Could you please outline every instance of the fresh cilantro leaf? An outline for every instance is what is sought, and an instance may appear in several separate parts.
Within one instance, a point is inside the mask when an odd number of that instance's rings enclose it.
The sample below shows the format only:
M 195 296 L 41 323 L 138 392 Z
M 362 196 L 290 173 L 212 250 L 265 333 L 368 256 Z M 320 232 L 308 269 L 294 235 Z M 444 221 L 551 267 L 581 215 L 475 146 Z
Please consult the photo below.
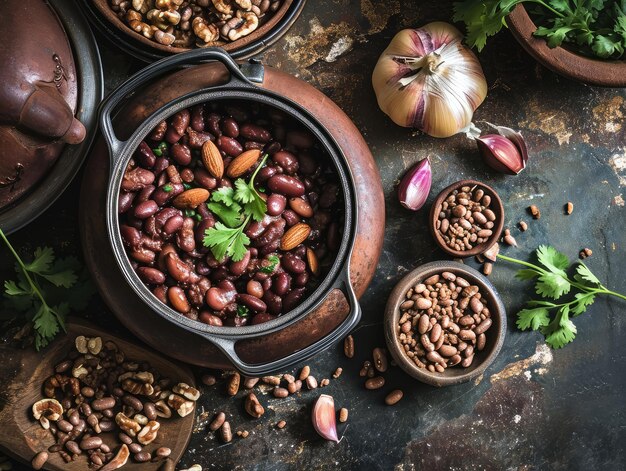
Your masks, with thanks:
M 15 268 L 18 281 L 7 280 L 4 282 L 5 292 L 4 308 L 14 314 L 19 313 L 27 317 L 34 327 L 35 341 L 35 347 L 39 349 L 47 345 L 61 329 L 65 329 L 64 320 L 74 304 L 70 304 L 78 294 L 93 293 L 94 289 L 84 289 L 91 286 L 87 278 L 77 287 L 79 278 L 76 274 L 81 267 L 77 259 L 73 257 L 62 258 L 55 260 L 53 248 L 45 247 L 35 249 L 33 261 L 27 264 L 23 262 L 1 229 L 0 236 L 17 261 Z M 68 292 L 65 288 L 74 287 L 75 289 Z
M 544 273 L 539 278 L 535 286 L 536 293 L 542 296 L 557 299 L 570 291 L 571 285 L 567 279 L 558 274 L 552 273 Z
M 69 288 L 75 284 L 78 279 L 77 275 L 71 270 L 66 270 L 61 272 L 49 274 L 40 274 L 48 281 L 58 287 Z
M 595 38 L 591 47 L 592 51 L 599 57 L 603 59 L 607 59 L 611 57 L 616 51 L 617 44 L 614 40 L 607 36 L 599 34 L 596 34 Z
M 240 203 L 244 204 L 252 202 L 256 198 L 255 190 L 248 185 L 243 179 L 236 179 L 235 184 L 236 190 L 233 199 Z
M 230 206 L 226 206 L 224 203 L 218 202 L 208 202 L 208 207 L 223 223 L 232 228 L 240 225 L 242 220 L 242 216 L 240 212 L 241 208 L 238 204 L 234 203 Z
M 253 201 L 244 205 L 244 209 L 245 213 L 249 215 L 256 221 L 261 221 L 264 217 L 267 210 L 267 205 L 263 200 L 259 198 L 255 198 Z
M 6 295 L 11 296 L 22 296 L 31 294 L 29 290 L 28 292 L 24 287 L 20 286 L 14 281 L 10 280 L 6 280 L 4 284 L 5 290 Z
M 589 283 L 600 286 L 601 284 L 600 280 L 597 278 L 583 262 L 579 262 L 576 270 L 578 277 L 578 279 L 583 280 Z
M 577 293 L 575 296 L 575 301 L 572 305 L 571 311 L 574 316 L 577 316 L 585 312 L 588 306 L 590 306 L 595 300 L 595 294 L 591 293 Z
M 272 255 L 266 258 L 268 264 L 263 266 L 258 270 L 262 273 L 270 274 L 273 273 L 276 267 L 280 261 L 279 257 L 275 255 Z
M 223 260 L 227 254 L 234 262 L 243 259 L 247 250 L 246 247 L 250 242 L 249 238 L 243 233 L 243 229 L 249 220 L 247 220 L 237 228 L 230 228 L 219 222 L 212 228 L 205 231 L 205 236 L 203 242 L 204 245 L 211 248 L 213 254 L 217 260 Z
M 34 259 L 31 263 L 25 264 L 25 268 L 29 271 L 37 274 L 41 274 L 49 272 L 51 264 L 54 259 L 54 252 L 52 248 L 48 247 L 38 247 L 35 251 L 34 255 Z
M 530 328 L 533 330 L 537 330 L 542 327 L 546 326 L 550 323 L 549 312 L 547 308 L 540 307 L 533 309 L 525 309 L 517 313 L 518 318 L 516 324 L 520 330 L 526 330 Z
M 248 307 L 241 305 L 238 304 L 237 307 L 237 316 L 242 317 L 247 317 L 250 315 L 250 311 Z
M 569 266 L 569 261 L 567 256 L 557 251 L 554 247 L 544 245 L 540 245 L 536 252 L 539 262 L 547 268 L 552 273 L 565 276 L 565 271 Z
M 560 46 L 566 38 L 567 34 L 575 29 L 574 27 L 570 26 L 565 26 L 548 28 L 541 26 L 534 32 L 534 36 L 545 37 L 549 47 L 554 48 Z
M 573 323 L 569 318 L 569 307 L 566 305 L 559 309 L 555 317 L 542 331 L 546 338 L 546 342 L 551 348 L 558 349 L 573 341 L 577 332 L 576 326 Z
M 220 202 L 227 206 L 233 206 L 234 202 L 233 196 L 235 192 L 233 188 L 227 187 L 222 187 L 217 190 L 213 192 L 211 196 L 211 200 L 216 202 Z
M 532 269 L 519 269 L 516 274 L 515 277 L 521 280 L 531 280 L 537 277 L 537 276 L 541 273 L 537 271 Z
M 531 328 L 535 330 L 540 329 L 544 335 L 548 344 L 553 348 L 560 348 L 574 340 L 577 331 L 575 326 L 570 319 L 570 315 L 577 316 L 585 312 L 600 294 L 605 294 L 626 300 L 626 295 L 621 294 L 607 289 L 583 262 L 577 262 L 575 281 L 570 280 L 567 274 L 569 262 L 566 256 L 552 247 L 542 246 L 537 250 L 538 259 L 546 268 L 521 260 L 515 259 L 499 253 L 498 258 L 524 266 L 515 277 L 525 280 L 539 276 L 535 286 L 536 292 L 543 298 L 549 298 L 558 299 L 567 294 L 574 288 L 575 292 L 573 298 L 568 298 L 563 302 L 553 302 L 543 299 L 531 300 L 527 302 L 527 308 L 518 313 L 517 325 L 522 331 Z M 555 311 L 554 318 L 549 314 Z

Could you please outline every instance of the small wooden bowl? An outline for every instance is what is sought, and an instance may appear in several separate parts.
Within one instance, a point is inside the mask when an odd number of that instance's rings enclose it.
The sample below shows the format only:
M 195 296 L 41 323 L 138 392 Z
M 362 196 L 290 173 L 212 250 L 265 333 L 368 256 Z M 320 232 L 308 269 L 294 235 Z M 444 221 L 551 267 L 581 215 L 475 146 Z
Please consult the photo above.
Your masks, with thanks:
M 384 322 L 384 330 L 387 347 L 396 363 L 408 374 L 419 381 L 438 387 L 458 384 L 472 380 L 481 375 L 497 356 L 503 344 L 506 335 L 507 321 L 505 309 L 499 294 L 487 278 L 474 269 L 457 262 L 445 261 L 437 261 L 422 265 L 405 276 L 394 288 L 388 299 L 385 311 Z M 405 353 L 399 341 L 397 328 L 400 317 L 400 305 L 405 299 L 406 292 L 413 286 L 433 275 L 441 273 L 447 271 L 464 278 L 474 285 L 478 286 L 486 304 L 490 311 L 493 324 L 486 332 L 486 344 L 483 350 L 475 353 L 474 360 L 471 366 L 467 368 L 457 366 L 448 368 L 442 373 L 432 373 L 425 368 L 419 368 Z
M 109 0 L 86 0 L 92 3 L 97 10 L 109 23 L 112 26 L 131 39 L 137 41 L 149 50 L 157 52 L 161 54 L 174 54 L 191 50 L 196 48 L 182 48 L 163 45 L 145 37 L 141 34 L 134 31 L 122 20 L 117 15 L 111 8 Z M 259 27 L 252 33 L 238 40 L 232 42 L 218 41 L 215 45 L 221 47 L 225 50 L 232 53 L 262 38 L 270 32 L 280 21 L 284 17 L 294 1 L 295 0 L 284 0 L 280 8 L 266 19 L 262 18 Z
M 498 194 L 490 187 L 481 182 L 473 180 L 462 180 L 452 184 L 441 191 L 435 200 L 431 208 L 429 220 L 430 231 L 439 247 L 447 253 L 455 258 L 465 258 L 477 255 L 485 251 L 498 241 L 504 225 L 504 208 L 501 200 Z M 472 187 L 477 186 L 481 188 L 485 193 L 491 197 L 491 203 L 490 208 L 495 213 L 496 217 L 495 225 L 492 229 L 492 234 L 487 241 L 475 246 L 470 250 L 462 251 L 458 251 L 451 248 L 447 245 L 436 225 L 442 204 L 447 197 L 455 190 L 459 189 L 464 186 Z
M 506 22 L 513 35 L 525 50 L 537 61 L 549 69 L 561 75 L 587 84 L 611 87 L 626 87 L 626 60 L 599 60 L 577 54 L 563 47 L 550 48 L 544 38 L 536 37 L 532 34 L 538 29 L 529 16 L 523 5 L 518 5 L 507 18 Z

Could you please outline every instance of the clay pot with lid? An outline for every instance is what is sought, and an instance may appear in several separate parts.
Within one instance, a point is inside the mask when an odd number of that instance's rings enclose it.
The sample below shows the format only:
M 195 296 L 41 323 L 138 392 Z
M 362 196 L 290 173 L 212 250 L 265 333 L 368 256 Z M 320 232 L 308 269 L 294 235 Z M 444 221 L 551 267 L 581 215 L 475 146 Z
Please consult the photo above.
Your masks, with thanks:
M 356 297 L 362 295 L 373 276 L 382 246 L 384 227 L 384 202 L 380 177 L 370 152 L 358 131 L 346 115 L 323 94 L 296 78 L 259 64 L 244 64 L 240 71 L 224 51 L 216 50 L 209 53 L 198 50 L 166 60 L 182 66 L 189 57 L 199 63 L 199 54 L 224 62 L 196 65 L 174 73 L 170 70 L 147 86 L 143 85 L 145 75 L 139 80 L 131 79 L 118 96 L 128 96 L 129 91 L 138 90 L 129 102 L 117 107 L 113 127 L 104 118 L 102 124 L 107 134 L 113 133 L 118 137 L 110 140 L 111 154 L 102 140 L 98 142 L 86 171 L 81 202 L 80 224 L 86 258 L 101 293 L 122 323 L 148 344 L 182 361 L 208 367 L 225 368 L 235 366 L 248 375 L 259 375 L 285 368 L 324 349 L 347 334 L 359 319 Z M 115 216 L 111 203 L 112 189 L 109 175 L 116 180 L 123 165 L 116 158 L 126 159 L 134 141 L 158 120 L 195 101 L 228 98 L 234 96 L 254 102 L 269 100 L 281 109 L 286 109 L 327 145 L 337 157 L 336 163 L 344 177 L 344 196 L 354 206 L 346 215 L 346 232 L 336 264 L 320 287 L 297 309 L 265 324 L 235 328 L 214 327 L 191 321 L 152 302 L 155 298 L 134 283 L 132 269 L 124 265 L 125 256 L 115 240 Z M 113 111 L 110 100 L 103 108 L 103 114 Z M 143 70 L 147 73 L 159 67 L 158 63 Z M 119 182 L 113 181 L 114 193 L 116 199 Z
M 4 3 L 3 40 L 0 46 L 0 155 L 0 209 L 14 202 L 41 180 L 59 156 L 65 144 L 77 144 L 85 138 L 85 127 L 74 117 L 78 98 L 77 74 L 71 47 L 60 20 L 49 4 L 40 0 L 8 0 Z

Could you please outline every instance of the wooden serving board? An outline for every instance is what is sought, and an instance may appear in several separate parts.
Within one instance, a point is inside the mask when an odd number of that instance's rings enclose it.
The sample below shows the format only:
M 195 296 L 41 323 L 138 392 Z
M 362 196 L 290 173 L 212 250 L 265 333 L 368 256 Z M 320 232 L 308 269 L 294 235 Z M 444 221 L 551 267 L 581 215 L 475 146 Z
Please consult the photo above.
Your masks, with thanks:
M 170 378 L 175 382 L 184 382 L 195 387 L 194 377 L 188 367 L 176 364 L 150 349 L 105 333 L 79 319 L 70 319 L 67 324 L 67 334 L 61 335 L 47 348 L 37 353 L 33 348 L 22 350 L 0 345 L 0 430 L 0 448 L 9 455 L 29 463 L 38 452 L 46 450 L 55 443 L 53 435 L 34 420 L 31 410 L 33 404 L 43 398 L 42 387 L 45 380 L 53 373 L 55 365 L 61 362 L 74 347 L 75 338 L 80 335 L 91 337 L 100 336 L 104 341 L 111 340 L 125 353 L 128 359 L 147 361 L 164 376 Z M 145 447 L 145 451 L 152 451 L 161 446 L 169 447 L 172 451 L 170 458 L 177 462 L 185 451 L 191 435 L 195 414 L 190 414 L 182 419 L 174 414 L 171 419 L 162 419 L 157 439 L 150 445 Z M 58 453 L 50 453 L 50 457 L 43 469 L 57 471 L 83 471 L 88 469 L 86 454 L 81 455 L 73 462 L 65 463 Z M 157 470 L 162 462 L 134 463 L 131 456 L 123 470 L 148 471 Z M 114 452 L 120 444 L 114 433 L 100 435 Z

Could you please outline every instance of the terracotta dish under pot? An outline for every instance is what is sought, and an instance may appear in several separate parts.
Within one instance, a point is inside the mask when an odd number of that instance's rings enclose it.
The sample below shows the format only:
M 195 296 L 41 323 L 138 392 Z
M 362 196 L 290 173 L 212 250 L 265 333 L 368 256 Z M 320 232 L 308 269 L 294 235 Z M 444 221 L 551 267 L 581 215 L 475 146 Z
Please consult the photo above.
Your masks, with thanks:
M 110 150 L 111 162 L 110 180 L 106 185 L 106 225 L 116 264 L 134 294 L 148 310 L 177 329 L 170 329 L 164 334 L 176 337 L 183 331 L 192 336 L 193 343 L 200 346 L 192 351 L 171 351 L 175 338 L 162 345 L 163 333 L 159 333 L 156 345 L 152 330 L 154 326 L 144 318 L 132 321 L 130 329 L 152 345 L 176 357 L 182 357 L 192 363 L 215 366 L 224 366 L 223 358 L 245 374 L 257 376 L 284 369 L 324 349 L 347 334 L 360 319 L 360 310 L 354 289 L 351 256 L 353 247 L 362 242 L 357 235 L 359 213 L 357 207 L 357 189 L 348 161 L 333 136 L 303 107 L 278 93 L 253 84 L 248 77 L 260 82 L 264 82 L 264 68 L 256 64 L 247 67 L 249 74 L 245 75 L 227 53 L 219 49 L 204 49 L 177 55 L 151 65 L 130 79 L 105 100 L 101 109 L 101 128 Z M 344 202 L 344 229 L 338 254 L 329 272 L 311 295 L 298 307 L 274 320 L 258 325 L 238 327 L 215 327 L 188 319 L 160 302 L 137 277 L 128 260 L 121 241 L 117 208 L 119 187 L 126 165 L 140 142 L 156 124 L 181 109 L 200 103 L 234 99 L 269 105 L 283 111 L 306 127 L 322 145 L 335 167 L 342 190 Z M 123 141 L 118 139 L 110 117 L 128 95 L 156 77 L 185 65 L 201 64 L 208 60 L 219 60 L 221 64 L 209 64 L 220 79 L 215 86 L 193 90 L 165 103 L 147 116 L 136 128 L 125 132 Z M 369 282 L 380 251 L 384 214 L 380 206 L 368 216 L 378 216 L 379 231 L 374 231 L 374 241 L 369 250 L 374 262 L 370 274 L 366 269 L 365 278 Z M 379 181 L 371 189 L 370 198 L 382 206 L 382 192 Z M 300 338 L 286 337 L 291 344 L 280 344 L 285 332 L 300 333 Z M 252 355 L 250 349 L 270 343 L 271 347 Z M 137 313 L 129 312 L 116 314 L 133 317 Z M 369 177 L 376 167 L 371 167 L 365 170 Z M 365 288 L 359 282 L 359 293 Z M 224 77 L 224 65 L 228 74 Z
M 281 37 L 293 23 L 304 7 L 305 0 L 284 0 L 276 12 L 267 14 L 260 19 L 260 23 L 257 29 L 251 33 L 233 42 L 219 40 L 211 45 L 222 48 L 237 58 L 249 57 L 260 52 L 271 45 Z M 195 48 L 184 48 L 163 45 L 136 32 L 111 9 L 110 0 L 82 0 L 87 10 L 98 16 L 94 19 L 99 26 L 112 31 L 119 40 L 115 42 L 125 50 L 127 45 L 131 45 L 131 54 L 133 50 L 141 58 L 152 60 L 187 51 Z
M 476 270 L 457 262 L 443 261 L 436 261 L 421 266 L 406 275 L 394 288 L 390 295 L 385 309 L 384 326 L 386 343 L 391 354 L 397 364 L 409 375 L 425 383 L 438 387 L 458 384 L 472 380 L 483 374 L 486 369 L 496 358 L 504 342 L 507 325 L 506 312 L 499 294 L 487 278 Z M 472 284 L 478 286 L 482 295 L 481 301 L 485 302 L 491 313 L 492 325 L 486 332 L 486 342 L 484 350 L 474 352 L 474 360 L 469 367 L 464 368 L 459 365 L 446 368 L 443 373 L 431 372 L 425 368 L 420 368 L 407 356 L 398 339 L 400 312 L 400 304 L 406 300 L 406 294 L 409 289 L 435 274 L 440 274 L 446 271 L 464 278 Z
M 456 258 L 465 258 L 474 256 L 483 253 L 495 243 L 499 238 L 504 225 L 504 207 L 500 198 L 494 189 L 481 182 L 473 180 L 461 180 L 450 185 L 439 193 L 431 207 L 429 218 L 429 225 L 431 233 L 437 244 L 443 251 Z M 441 205 L 452 192 L 459 189 L 464 186 L 472 187 L 476 186 L 483 189 L 485 195 L 489 195 L 491 199 L 491 205 L 490 207 L 496 216 L 495 224 L 492 230 L 492 235 L 484 242 L 475 246 L 469 250 L 456 250 L 448 246 L 436 226 L 441 209 Z
M 563 47 L 550 48 L 544 38 L 534 36 L 537 27 L 529 16 L 523 5 L 517 5 L 507 18 L 506 22 L 514 37 L 531 56 L 547 68 L 561 75 L 571 79 L 593 85 L 612 87 L 626 87 L 626 60 L 602 60 L 584 56 L 571 51 Z

